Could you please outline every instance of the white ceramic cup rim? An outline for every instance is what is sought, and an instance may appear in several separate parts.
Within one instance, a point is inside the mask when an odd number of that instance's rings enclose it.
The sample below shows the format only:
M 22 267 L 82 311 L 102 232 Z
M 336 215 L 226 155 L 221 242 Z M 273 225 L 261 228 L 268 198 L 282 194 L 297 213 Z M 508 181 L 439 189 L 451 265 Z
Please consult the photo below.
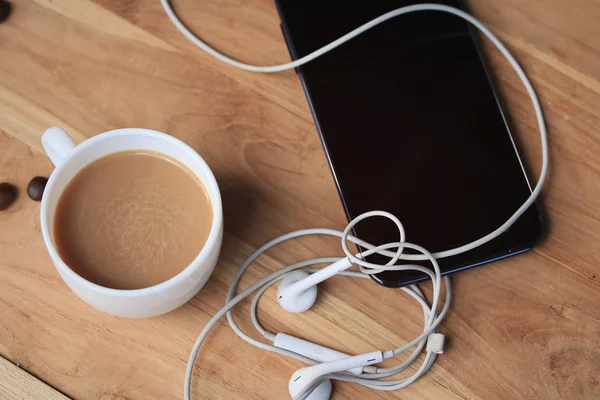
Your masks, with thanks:
M 61 258 L 52 240 L 47 220 L 48 195 L 42 197 L 40 217 L 42 234 L 47 248 L 57 262 L 56 267 L 89 290 L 120 297 L 135 297 L 147 295 L 159 292 L 171 287 L 190 277 L 194 270 L 203 266 L 202 260 L 206 259 L 218 239 L 220 227 L 222 222 L 222 206 L 220 192 L 214 175 L 207 164 L 200 155 L 184 142 L 174 137 L 161 132 L 142 128 L 125 128 L 104 132 L 84 141 L 73 149 L 62 163 L 55 168 L 50 177 L 45 188 L 44 192 L 49 193 L 53 192 L 54 184 L 68 163 L 70 157 L 99 142 L 110 138 L 127 135 L 140 135 L 152 137 L 168 142 L 179 147 L 197 161 L 200 168 L 205 174 L 207 183 L 203 179 L 201 184 L 206 185 L 213 210 L 213 219 L 211 229 L 206 242 L 194 260 L 179 273 L 173 277 L 156 285 L 139 289 L 120 289 L 108 288 L 94 283 L 82 277 L 71 269 Z M 182 162 L 177 160 L 193 172 L 193 168 Z

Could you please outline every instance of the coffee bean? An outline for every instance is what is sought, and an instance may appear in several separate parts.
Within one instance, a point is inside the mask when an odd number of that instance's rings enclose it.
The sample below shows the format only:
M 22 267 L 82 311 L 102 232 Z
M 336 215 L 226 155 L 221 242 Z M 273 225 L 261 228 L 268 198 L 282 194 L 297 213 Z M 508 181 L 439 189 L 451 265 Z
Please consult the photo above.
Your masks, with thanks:
M 8 183 L 0 183 L 0 210 L 3 210 L 9 207 L 13 203 L 17 196 L 17 191 L 16 187 Z
M 41 201 L 44 190 L 48 179 L 43 177 L 38 176 L 33 178 L 29 183 L 27 188 L 27 192 L 30 198 L 35 201 Z
M 5 21 L 9 16 L 12 10 L 12 8 L 11 3 L 8 2 L 4 0 L 0 0 L 0 23 Z

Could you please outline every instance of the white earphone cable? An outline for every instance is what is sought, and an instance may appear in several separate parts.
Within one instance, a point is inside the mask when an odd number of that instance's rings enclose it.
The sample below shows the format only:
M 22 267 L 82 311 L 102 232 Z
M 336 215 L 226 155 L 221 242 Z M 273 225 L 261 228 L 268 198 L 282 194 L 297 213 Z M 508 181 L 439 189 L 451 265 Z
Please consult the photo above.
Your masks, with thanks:
M 289 233 L 272 240 L 259 248 L 241 265 L 229 289 L 225 305 L 206 325 L 195 344 L 189 359 L 185 379 L 184 398 L 191 400 L 191 380 L 194 363 L 202 343 L 219 318 L 226 315 L 233 330 L 243 339 L 255 346 L 289 356 L 310 364 L 317 362 L 299 354 L 258 341 L 245 334 L 235 323 L 231 309 L 254 291 L 258 290 L 251 307 L 251 317 L 256 328 L 266 339 L 273 341 L 275 336 L 260 325 L 256 313 L 259 298 L 269 287 L 294 270 L 320 264 L 337 262 L 340 257 L 328 257 L 304 261 L 288 266 L 265 277 L 234 297 L 240 278 L 251 263 L 262 253 L 281 242 L 301 236 L 318 234 L 342 237 L 342 247 L 346 256 L 355 264 L 359 265 L 363 277 L 385 270 L 417 270 L 429 274 L 433 283 L 433 298 L 431 307 L 427 306 L 423 295 L 415 285 L 402 289 L 413 297 L 424 308 L 424 332 L 409 343 L 396 349 L 384 352 L 384 358 L 390 358 L 416 345 L 416 349 L 404 362 L 389 368 L 364 367 L 365 373 L 360 377 L 345 373 L 328 375 L 327 378 L 359 383 L 377 390 L 396 390 L 407 386 L 428 371 L 436 360 L 436 353 L 428 352 L 418 371 L 408 378 L 390 381 L 378 381 L 373 379 L 391 376 L 403 370 L 414 362 L 423 349 L 429 334 L 435 331 L 448 310 L 451 298 L 451 288 L 449 279 L 445 277 L 446 294 L 444 306 L 438 314 L 438 308 L 441 289 L 441 274 L 436 259 L 458 255 L 489 242 L 503 233 L 532 205 L 540 193 L 548 173 L 548 151 L 547 134 L 541 105 L 533 87 L 519 64 L 494 34 L 475 18 L 459 9 L 439 4 L 419 4 L 399 8 L 372 20 L 325 46 L 293 62 L 272 66 L 254 66 L 235 60 L 217 51 L 195 36 L 178 18 L 168 0 L 160 1 L 169 18 L 184 35 L 201 49 L 227 64 L 249 71 L 266 73 L 283 71 L 299 67 L 332 50 L 368 30 L 392 18 L 408 13 L 424 11 L 438 11 L 452 14 L 461 18 L 473 25 L 491 41 L 513 67 L 527 91 L 535 111 L 541 139 L 542 166 L 539 178 L 530 196 L 504 224 L 488 234 L 470 243 L 448 250 L 431 254 L 420 246 L 405 242 L 404 230 L 399 220 L 391 214 L 381 211 L 370 212 L 353 219 L 343 232 L 330 229 L 306 229 Z M 359 220 L 380 215 L 390 219 L 399 227 L 400 241 L 377 247 L 349 235 L 350 230 Z M 389 257 L 390 261 L 384 265 L 366 262 L 362 257 L 373 252 Z M 398 260 L 413 261 L 426 260 L 432 262 L 433 270 L 416 265 L 393 265 Z M 347 240 L 369 250 L 361 256 L 352 254 L 348 249 Z M 293 400 L 301 400 L 307 397 L 312 387 L 296 395 Z M 416 250 L 421 254 L 403 254 L 404 247 Z M 341 272 L 342 275 L 357 277 L 361 275 L 354 272 Z M 397 248 L 395 253 L 387 249 Z

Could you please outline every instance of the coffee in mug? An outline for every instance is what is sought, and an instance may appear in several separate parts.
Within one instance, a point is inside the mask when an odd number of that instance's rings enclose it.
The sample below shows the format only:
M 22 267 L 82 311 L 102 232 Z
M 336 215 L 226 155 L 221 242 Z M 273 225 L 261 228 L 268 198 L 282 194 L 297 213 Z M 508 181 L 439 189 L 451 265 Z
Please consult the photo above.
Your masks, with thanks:
M 65 263 L 76 273 L 89 281 L 108 288 L 119 289 L 139 289 L 154 286 L 177 275 L 193 261 L 205 244 L 211 229 L 213 220 L 213 211 L 207 192 L 202 183 L 190 170 L 172 158 L 156 152 L 132 150 L 110 154 L 94 161 L 78 172 L 65 188 L 58 202 L 54 219 L 54 235 L 58 252 Z
M 223 235 L 223 213 L 219 187 L 209 166 L 192 148 L 170 135 L 146 129 L 133 128 L 119 129 L 99 134 L 76 145 L 66 132 L 56 126 L 45 131 L 41 138 L 44 149 L 56 168 L 48 180 L 41 203 L 40 218 L 42 235 L 52 261 L 61 277 L 77 296 L 99 310 L 122 317 L 151 317 L 171 311 L 187 302 L 206 284 L 218 261 Z

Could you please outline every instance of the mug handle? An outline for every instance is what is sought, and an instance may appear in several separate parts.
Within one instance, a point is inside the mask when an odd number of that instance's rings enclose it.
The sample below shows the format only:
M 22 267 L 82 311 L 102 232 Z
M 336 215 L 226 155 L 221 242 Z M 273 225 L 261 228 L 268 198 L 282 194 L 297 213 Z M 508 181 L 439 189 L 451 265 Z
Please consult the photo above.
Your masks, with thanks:
M 76 146 L 76 145 L 69 135 L 62 129 L 56 126 L 48 129 L 42 134 L 41 140 L 44 150 L 52 162 L 57 168 L 63 161 L 67 159 L 69 154 Z

